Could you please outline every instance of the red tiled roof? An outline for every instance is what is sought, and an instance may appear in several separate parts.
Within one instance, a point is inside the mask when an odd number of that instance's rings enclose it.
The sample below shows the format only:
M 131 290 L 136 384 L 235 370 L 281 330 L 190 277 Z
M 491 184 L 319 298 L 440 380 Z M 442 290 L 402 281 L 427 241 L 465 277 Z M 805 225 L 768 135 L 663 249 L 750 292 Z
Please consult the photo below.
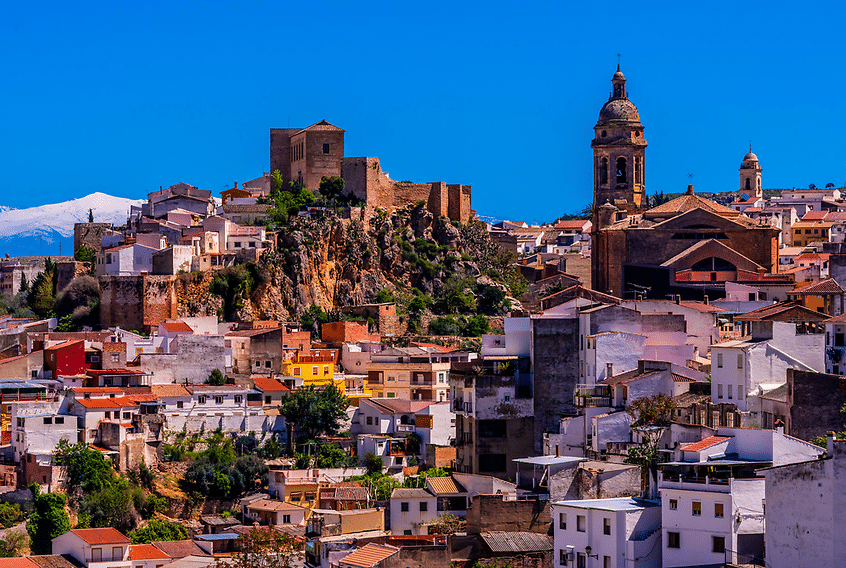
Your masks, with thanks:
M 680 450 L 684 451 L 697 452 L 705 449 L 730 439 L 730 437 L 720 436 L 711 436 L 699 441 L 681 445 Z
M 124 543 L 130 543 L 131 541 L 128 537 L 116 529 L 111 527 L 104 528 L 74 529 L 69 531 L 89 544 L 96 545 L 101 544 Z
M 167 321 L 160 324 L 165 330 L 171 333 L 183 332 L 192 333 L 193 331 L 189 325 L 183 321 Z
M 830 253 L 822 253 L 802 252 L 801 254 L 793 258 L 794 262 L 801 260 L 818 260 L 827 261 L 830 257 Z
M 268 377 L 258 377 L 258 376 L 253 379 L 255 387 L 256 388 L 264 392 L 290 392 L 290 389 L 278 380 Z
M 816 295 L 839 294 L 844 293 L 844 289 L 832 278 L 830 278 L 819 282 L 796 288 L 788 293 L 790 294 L 803 295 Z
M 609 385 L 624 384 L 636 379 L 653 375 L 658 373 L 660 371 L 654 370 L 646 371 L 642 373 L 637 369 L 608 377 L 607 377 L 600 382 L 605 385 Z
M 103 398 L 81 399 L 76 399 L 76 402 L 83 406 L 84 408 L 95 409 L 108 409 L 132 407 L 140 406 L 126 397 L 116 397 L 114 398 Z
M 134 545 L 131 545 L 129 549 L 129 560 L 135 561 L 138 560 L 166 559 L 171 559 L 168 555 L 151 544 L 138 544 Z
M 735 321 L 787 321 L 791 322 L 814 321 L 819 321 L 829 319 L 826 315 L 809 309 L 802 306 L 796 302 L 783 302 L 777 304 L 769 305 L 735 317 Z
M 115 393 L 121 393 L 125 392 L 120 388 L 118 387 L 73 387 L 69 389 L 76 393 L 104 394 Z
M 818 211 L 810 210 L 802 217 L 801 221 L 818 220 L 822 220 L 826 218 L 828 212 L 824 211 Z
M 184 386 L 175 384 L 170 384 L 168 385 L 151 385 L 151 391 L 159 397 L 190 397 L 191 395 Z
M 674 382 L 683 383 L 696 382 L 695 379 L 688 377 L 683 376 L 675 373 L 671 373 Z
M 399 552 L 398 548 L 391 546 L 370 543 L 355 550 L 350 554 L 341 559 L 339 563 L 364 568 L 369 568 L 377 564 Z
M 126 343 L 122 342 L 102 342 L 102 350 L 106 352 L 118 352 L 126 350 Z
M 39 568 L 39 565 L 26 557 L 9 557 L 5 558 L 0 558 L 0 568 Z

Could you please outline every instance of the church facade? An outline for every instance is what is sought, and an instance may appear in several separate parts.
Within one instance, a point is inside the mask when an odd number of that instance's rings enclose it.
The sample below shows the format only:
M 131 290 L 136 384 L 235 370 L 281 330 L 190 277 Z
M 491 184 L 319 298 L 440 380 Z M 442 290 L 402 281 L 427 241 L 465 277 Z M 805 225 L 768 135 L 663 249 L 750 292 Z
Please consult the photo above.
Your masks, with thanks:
M 686 299 L 718 298 L 725 295 L 725 282 L 776 284 L 787 278 L 778 274 L 778 229 L 752 220 L 739 212 L 696 195 L 691 185 L 682 196 L 649 210 L 645 184 L 645 153 L 647 145 L 643 135 L 644 128 L 637 109 L 627 96 L 624 76 L 619 67 L 612 79 L 612 93 L 600 112 L 591 146 L 594 151 L 594 191 L 591 269 L 593 289 L 622 298 L 664 298 L 670 295 L 678 295 Z M 750 152 L 744 159 L 740 168 L 741 186 L 750 195 L 760 195 L 761 169 L 756 156 Z

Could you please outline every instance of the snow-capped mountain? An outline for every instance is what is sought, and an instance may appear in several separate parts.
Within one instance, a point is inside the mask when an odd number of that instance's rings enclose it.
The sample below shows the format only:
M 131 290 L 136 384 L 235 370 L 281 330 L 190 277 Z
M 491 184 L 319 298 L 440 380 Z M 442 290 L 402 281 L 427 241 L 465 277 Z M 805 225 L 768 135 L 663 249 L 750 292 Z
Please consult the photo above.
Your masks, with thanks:
M 16 209 L 0 206 L 0 254 L 5 253 L 11 256 L 52 255 L 62 254 L 68 256 L 73 254 L 73 235 L 74 223 L 87 222 L 89 209 L 93 210 L 94 221 L 112 223 L 117 226 L 124 226 L 131 206 L 143 204 L 144 200 L 135 200 L 111 196 L 97 191 L 87 196 L 60 203 L 43 205 L 24 209 Z

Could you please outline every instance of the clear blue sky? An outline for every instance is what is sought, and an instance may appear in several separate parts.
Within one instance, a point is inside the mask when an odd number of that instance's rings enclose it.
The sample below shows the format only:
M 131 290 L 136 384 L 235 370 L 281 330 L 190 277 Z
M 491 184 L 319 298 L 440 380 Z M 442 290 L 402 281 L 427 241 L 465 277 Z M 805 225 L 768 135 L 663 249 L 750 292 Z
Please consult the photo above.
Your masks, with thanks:
M 646 191 L 683 192 L 691 172 L 698 191 L 725 191 L 738 187 L 737 169 L 750 141 L 762 162 L 764 187 L 846 184 L 846 74 L 844 70 L 843 3 L 800 5 L 795 3 L 511 2 L 249 2 L 6 2 L 0 3 L 0 120 L 0 205 L 20 207 L 60 201 L 98 191 L 134 198 L 181 180 L 216 192 L 267 171 L 270 127 L 305 126 L 324 119 L 345 129 L 347 156 L 378 156 L 393 179 L 473 184 L 473 206 L 482 215 L 542 222 L 581 208 L 592 198 L 591 140 L 598 113 L 608 94 L 619 51 L 630 95 L 647 128 Z

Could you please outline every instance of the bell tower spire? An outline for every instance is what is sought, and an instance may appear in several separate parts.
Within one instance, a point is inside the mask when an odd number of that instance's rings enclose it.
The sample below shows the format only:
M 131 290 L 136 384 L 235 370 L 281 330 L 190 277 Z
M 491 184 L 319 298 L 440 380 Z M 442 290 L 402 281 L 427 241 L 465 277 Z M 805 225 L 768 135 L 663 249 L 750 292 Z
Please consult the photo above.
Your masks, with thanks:
M 645 207 L 645 149 L 647 144 L 643 137 L 643 128 L 637 109 L 628 99 L 625 86 L 626 79 L 618 64 L 617 69 L 612 78 L 612 91 L 609 99 L 601 109 L 598 120 L 594 128 L 595 136 L 591 143 L 594 153 L 594 210 L 607 203 L 632 213 Z M 595 226 L 600 219 L 594 219 Z

